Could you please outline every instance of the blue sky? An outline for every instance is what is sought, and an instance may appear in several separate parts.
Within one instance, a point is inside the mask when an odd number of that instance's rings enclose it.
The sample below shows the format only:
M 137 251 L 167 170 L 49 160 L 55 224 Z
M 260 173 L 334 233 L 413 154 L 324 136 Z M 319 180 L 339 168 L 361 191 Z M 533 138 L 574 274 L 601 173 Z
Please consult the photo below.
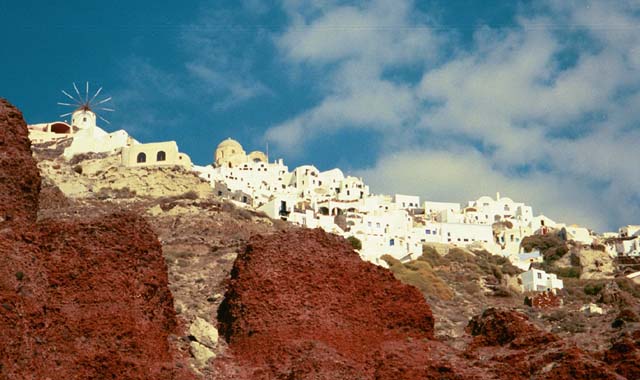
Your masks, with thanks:
M 21 108 L 29 123 L 52 121 L 65 111 L 55 103 L 64 99 L 60 91 L 87 80 L 115 99 L 106 130 L 125 129 L 143 142 L 174 140 L 198 164 L 210 163 L 217 142 L 227 137 L 237 138 L 250 150 L 269 147 L 271 158 L 282 157 L 291 167 L 310 162 L 324 170 L 337 166 L 352 174 L 363 176 L 375 192 L 416 194 L 435 201 L 465 201 L 496 192 L 533 205 L 535 210 L 560 221 L 583 224 L 601 231 L 640 221 L 640 129 L 637 124 L 640 108 L 640 6 L 637 1 L 444 1 L 379 0 L 359 2 L 309 0 L 245 1 L 133 2 L 64 1 L 54 5 L 38 1 L 0 2 L 0 28 L 4 37 L 0 73 L 0 94 Z

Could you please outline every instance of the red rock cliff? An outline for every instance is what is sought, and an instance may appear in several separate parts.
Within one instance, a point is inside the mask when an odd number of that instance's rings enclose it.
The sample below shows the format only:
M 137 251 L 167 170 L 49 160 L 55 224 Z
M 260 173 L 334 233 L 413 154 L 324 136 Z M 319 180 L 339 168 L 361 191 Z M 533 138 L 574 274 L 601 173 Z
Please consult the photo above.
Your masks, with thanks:
M 0 103 L 0 169 L 3 222 L 0 231 L 0 379 L 90 379 L 107 378 L 130 379 L 188 379 L 192 377 L 182 364 L 169 340 L 177 327 L 172 296 L 167 285 L 167 272 L 160 245 L 147 223 L 140 217 L 129 214 L 114 215 L 98 221 L 87 219 L 71 222 L 50 220 L 35 224 L 40 180 L 26 137 L 26 127 L 19 112 L 3 99 Z
M 319 230 L 300 230 L 253 238 L 246 250 L 235 262 L 228 290 L 218 315 L 220 331 L 225 337 L 240 368 L 226 378 L 238 378 L 395 379 L 402 373 L 423 379 L 432 378 L 473 378 L 477 376 L 460 377 L 459 373 L 466 365 L 453 356 L 447 358 L 448 348 L 433 340 L 433 316 L 421 293 L 416 288 L 399 283 L 390 271 L 363 261 L 344 240 Z M 224 358 L 217 362 L 223 373 L 226 362 Z M 457 361 L 454 368 L 450 360 Z
M 30 149 L 30 142 L 26 125 L 21 113 L 18 109 L 11 105 L 7 100 L 0 98 L 0 226 L 14 222 L 35 222 L 38 208 L 38 195 L 40 187 L 40 176 Z

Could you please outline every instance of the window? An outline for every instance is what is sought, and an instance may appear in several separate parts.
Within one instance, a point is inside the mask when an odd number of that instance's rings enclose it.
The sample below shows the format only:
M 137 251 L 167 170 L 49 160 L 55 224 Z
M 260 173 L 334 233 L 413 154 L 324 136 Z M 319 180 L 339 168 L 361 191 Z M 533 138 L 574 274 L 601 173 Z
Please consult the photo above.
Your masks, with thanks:
M 542 274 L 541 273 L 537 273 L 537 277 L 538 279 L 542 279 Z
M 395 241 L 394 239 L 390 239 L 389 244 L 390 246 L 394 246 L 395 245 Z
M 166 159 L 166 153 L 163 151 L 159 151 L 158 153 L 157 151 L 157 156 L 156 160 L 159 161 L 165 161 Z
M 427 229 L 426 228 L 425 232 L 428 236 L 429 235 L 431 234 L 431 230 Z
M 145 163 L 146 161 L 146 154 L 142 152 L 137 155 L 137 163 Z

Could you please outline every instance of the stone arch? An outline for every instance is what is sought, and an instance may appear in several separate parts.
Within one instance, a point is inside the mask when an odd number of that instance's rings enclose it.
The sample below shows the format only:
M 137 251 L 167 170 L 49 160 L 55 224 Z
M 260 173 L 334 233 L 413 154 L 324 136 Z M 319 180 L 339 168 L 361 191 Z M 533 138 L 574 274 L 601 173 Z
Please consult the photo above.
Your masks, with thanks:
M 145 163 L 146 161 L 146 154 L 143 152 L 139 152 L 137 156 L 137 163 Z
M 156 161 L 165 161 L 166 159 L 166 152 L 162 151 L 158 151 L 156 157 Z

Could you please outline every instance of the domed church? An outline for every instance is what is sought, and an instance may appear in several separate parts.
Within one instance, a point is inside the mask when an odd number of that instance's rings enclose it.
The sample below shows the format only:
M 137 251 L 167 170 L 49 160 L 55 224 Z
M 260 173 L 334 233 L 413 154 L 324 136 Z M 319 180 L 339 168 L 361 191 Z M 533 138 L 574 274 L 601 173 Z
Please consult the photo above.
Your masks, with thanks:
M 247 155 L 241 144 L 238 141 L 228 138 L 219 144 L 215 151 L 214 158 L 214 167 L 221 167 L 225 166 L 230 168 L 239 166 L 248 162 L 261 162 L 268 163 L 268 158 L 262 151 L 253 151 Z

